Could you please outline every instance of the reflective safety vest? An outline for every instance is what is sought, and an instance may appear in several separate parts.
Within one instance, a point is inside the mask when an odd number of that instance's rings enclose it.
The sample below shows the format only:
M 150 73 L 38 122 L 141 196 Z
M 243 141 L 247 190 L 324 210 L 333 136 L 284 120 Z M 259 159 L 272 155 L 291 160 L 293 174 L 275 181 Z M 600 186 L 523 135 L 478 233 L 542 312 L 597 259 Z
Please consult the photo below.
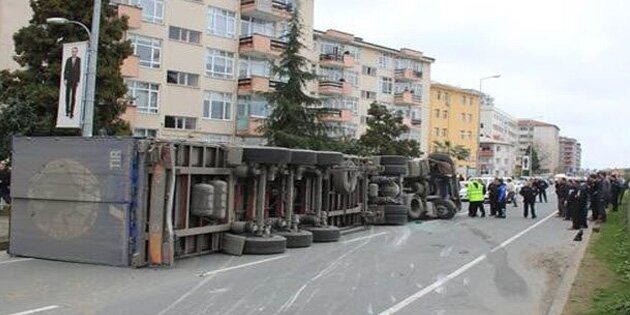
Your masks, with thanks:
M 468 197 L 470 202 L 483 201 L 484 201 L 483 186 L 479 183 L 475 181 L 473 181 L 467 184 L 467 191 Z

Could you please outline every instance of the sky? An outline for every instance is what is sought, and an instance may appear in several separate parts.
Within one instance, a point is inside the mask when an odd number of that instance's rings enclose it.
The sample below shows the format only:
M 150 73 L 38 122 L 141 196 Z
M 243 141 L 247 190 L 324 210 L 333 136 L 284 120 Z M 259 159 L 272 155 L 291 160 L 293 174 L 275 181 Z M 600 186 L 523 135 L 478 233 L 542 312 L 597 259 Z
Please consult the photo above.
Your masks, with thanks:
M 501 73 L 501 78 L 483 81 L 483 92 L 494 96 L 496 105 L 517 118 L 533 118 L 559 126 L 561 135 L 578 139 L 582 145 L 582 166 L 586 168 L 630 167 L 630 0 L 530 0 L 526 1 L 506 0 L 315 0 L 315 28 L 320 30 L 335 29 L 351 33 L 367 41 L 395 48 L 406 47 L 422 51 L 425 55 L 436 59 L 431 69 L 431 80 L 467 88 L 479 89 L 479 78 Z

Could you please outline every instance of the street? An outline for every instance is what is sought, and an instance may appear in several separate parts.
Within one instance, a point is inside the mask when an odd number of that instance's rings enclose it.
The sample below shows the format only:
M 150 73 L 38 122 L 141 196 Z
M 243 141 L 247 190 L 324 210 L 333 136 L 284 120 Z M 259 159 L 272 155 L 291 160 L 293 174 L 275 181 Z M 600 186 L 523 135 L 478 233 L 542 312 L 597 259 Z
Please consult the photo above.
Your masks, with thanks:
M 409 223 L 405 227 L 375 226 L 364 232 L 345 235 L 339 243 L 316 244 L 308 249 L 288 250 L 284 255 L 234 257 L 218 254 L 178 261 L 173 269 L 129 269 L 10 257 L 5 253 L 0 254 L 0 315 L 19 314 L 378 314 L 548 314 L 554 301 L 566 298 L 560 293 L 562 284 L 573 280 L 565 277 L 570 267 L 579 264 L 580 249 L 587 244 L 572 241 L 576 232 L 567 230 L 569 224 L 555 216 L 555 199 L 550 198 L 549 203 L 537 204 L 538 220 L 522 218 L 522 209 L 508 205 L 508 218 L 504 220 L 492 218 L 468 218 L 467 207 L 452 220 Z

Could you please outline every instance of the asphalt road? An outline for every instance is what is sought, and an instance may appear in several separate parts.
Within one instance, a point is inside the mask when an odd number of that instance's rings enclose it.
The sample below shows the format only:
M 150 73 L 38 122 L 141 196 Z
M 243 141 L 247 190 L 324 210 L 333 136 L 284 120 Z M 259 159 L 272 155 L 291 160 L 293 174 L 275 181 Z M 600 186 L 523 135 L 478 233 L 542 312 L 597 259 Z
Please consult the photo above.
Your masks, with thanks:
M 522 218 L 521 209 L 508 206 L 508 219 L 482 218 L 470 219 L 463 212 L 453 220 L 410 223 L 403 227 L 377 226 L 368 231 L 344 236 L 339 243 L 317 244 L 308 249 L 289 250 L 285 255 L 234 257 L 218 254 L 179 261 L 173 269 L 129 269 L 10 257 L 5 253 L 0 254 L 0 314 L 239 314 L 438 314 L 548 314 L 554 300 L 562 299 L 561 284 L 573 281 L 567 275 L 568 266 L 577 264 L 579 249 L 586 244 L 572 241 L 575 233 L 567 230 L 568 224 L 555 216 L 552 199 L 548 204 L 540 204 L 538 220 Z

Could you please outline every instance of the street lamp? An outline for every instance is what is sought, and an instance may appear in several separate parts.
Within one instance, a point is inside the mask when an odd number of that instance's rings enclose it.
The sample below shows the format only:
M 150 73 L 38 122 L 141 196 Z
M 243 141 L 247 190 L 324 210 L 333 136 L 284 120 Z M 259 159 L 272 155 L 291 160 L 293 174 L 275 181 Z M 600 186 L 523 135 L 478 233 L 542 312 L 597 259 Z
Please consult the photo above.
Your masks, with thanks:
M 102 0 L 94 0 L 94 3 L 91 30 L 84 24 L 80 22 L 61 17 L 55 17 L 47 18 L 46 21 L 49 24 L 56 24 L 60 25 L 73 24 L 81 26 L 87 33 L 89 38 L 88 53 L 88 68 L 86 76 L 86 83 L 87 87 L 85 92 L 83 113 L 82 134 L 83 137 L 93 137 L 94 112 L 95 98 L 96 75 L 99 37 L 100 29 L 101 5 Z
M 485 103 L 484 99 L 484 95 L 482 89 L 482 85 L 484 80 L 492 79 L 496 79 L 501 77 L 501 74 L 498 74 L 490 76 L 486 77 L 483 77 L 479 79 L 479 85 L 480 105 L 479 109 L 481 112 L 481 106 Z M 481 137 L 481 127 L 479 124 L 477 127 L 477 131 L 478 145 L 480 145 Z M 479 169 L 479 167 L 480 151 L 478 147 L 477 154 L 477 169 Z M 479 174 L 479 170 L 477 170 L 478 175 Z

